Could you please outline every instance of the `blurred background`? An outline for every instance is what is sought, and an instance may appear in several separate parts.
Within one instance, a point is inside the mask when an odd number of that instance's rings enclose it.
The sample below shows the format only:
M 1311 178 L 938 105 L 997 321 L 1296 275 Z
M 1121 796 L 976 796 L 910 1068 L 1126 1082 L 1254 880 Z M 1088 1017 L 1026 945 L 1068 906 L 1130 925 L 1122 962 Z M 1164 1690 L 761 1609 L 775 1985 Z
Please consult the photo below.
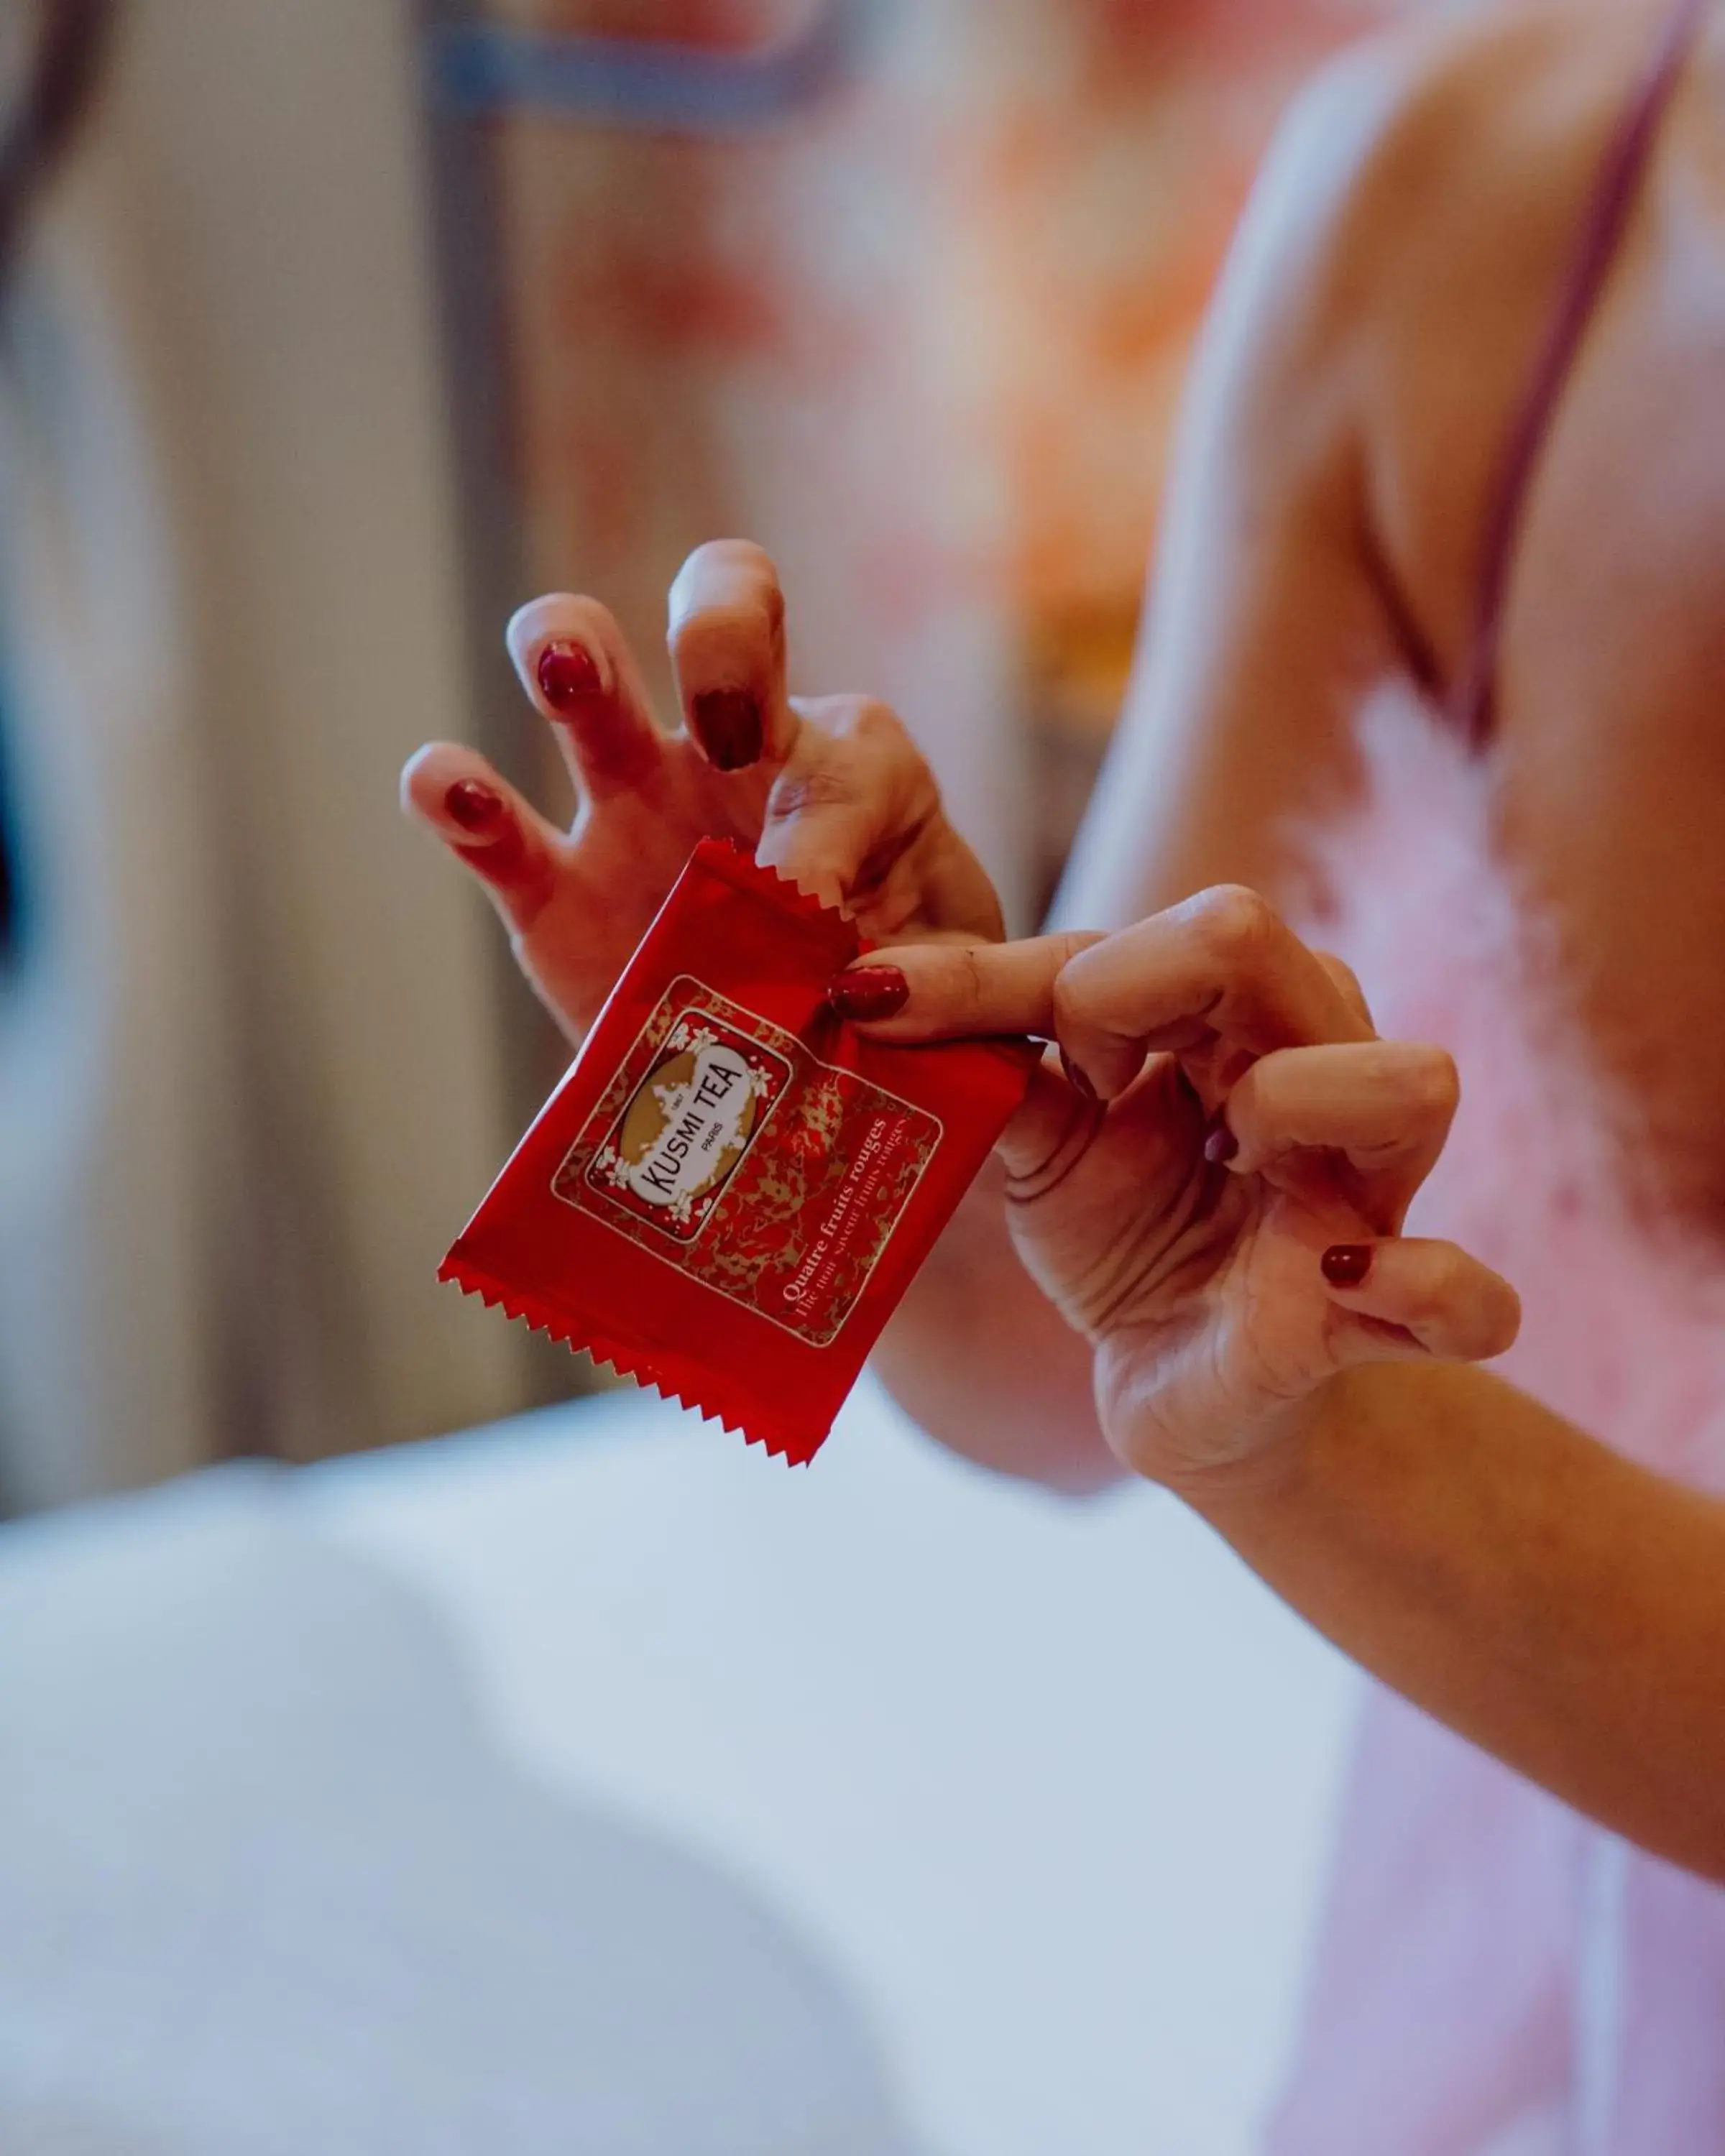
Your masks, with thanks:
M 1257 157 L 1288 91 L 1327 49 L 1386 10 L 1366 0 L 436 0 L 419 9 L 382 0 L 7 0 L 7 88 L 15 107 L 44 50 L 90 78 L 64 158 L 10 240 L 4 375 L 4 969 L 0 992 L 0 1487 L 15 1508 L 135 1483 L 234 1452 L 300 1459 L 460 1426 L 567 1387 L 570 1373 L 432 1284 L 437 1256 L 558 1065 L 481 903 L 395 818 L 395 772 L 421 739 L 472 737 L 550 800 L 561 783 L 503 660 L 500 624 L 524 594 L 562 587 L 601 593 L 649 658 L 661 649 L 665 588 L 688 548 L 715 533 L 757 536 L 783 564 L 801 685 L 869 687 L 906 715 L 1024 925 L 1048 892 L 1120 697 L 1185 355 Z
M 579 1392 L 581 1369 L 434 1283 L 435 1263 L 560 1065 L 485 905 L 396 812 L 398 767 L 423 739 L 470 738 L 551 804 L 562 783 L 503 660 L 503 619 L 541 588 L 595 591 L 655 659 L 670 575 L 699 540 L 745 533 L 777 555 L 788 594 L 797 686 L 870 689 L 896 704 L 1024 927 L 1049 894 L 1122 692 L 1173 412 L 1194 334 L 1256 162 L 1289 92 L 1329 49 L 1394 11 L 1394 0 L 4 0 L 0 8 L 0 1511 L 21 1516 L 246 1458 L 298 1464 L 474 1428 Z M 1034 1774 L 1040 1847 L 1114 1846 L 1076 1802 L 1090 1776 L 976 1743 L 937 1774 L 940 1713 L 882 1707 L 891 1637 L 852 1617 L 853 1678 L 827 1652 L 747 1708 L 755 1796 L 719 1797 L 742 1754 L 701 1712 L 738 1671 L 665 1643 L 643 1669 L 626 1551 L 737 1639 L 752 1683 L 809 1616 L 790 1587 L 767 1615 L 737 1584 L 824 1549 L 839 1578 L 888 1568 L 934 1632 L 1036 1563 L 1070 1585 L 1074 1628 L 1199 1584 L 1209 1634 L 1260 1688 L 1235 1710 L 1194 1689 L 1138 1722 L 1120 1774 L 1163 1774 L 1179 1729 L 1205 1732 L 1184 1831 L 1265 1774 L 1296 1790 L 1294 1835 L 1320 1833 L 1346 1687 L 1322 1652 L 1168 1522 L 1087 1531 L 923 1457 L 875 1400 L 872 1441 L 909 1481 L 891 1502 L 833 1480 L 800 1515 L 704 1434 L 652 1427 L 716 1509 L 701 1519 L 571 1464 L 620 1425 L 604 1402 L 532 1422 L 395 1499 L 369 1469 L 345 1471 L 346 1532 L 441 1599 L 514 1742 L 768 1881 L 794 1840 L 758 1786 L 819 1755 L 824 1796 L 903 1853 L 913 1820 L 963 1813 L 959 1789 Z M 1260 2095 L 1301 1923 L 1311 1851 L 1230 1865 L 1219 1842 L 1181 1851 L 1188 1897 L 1162 1907 L 1163 2051 L 1122 2071 L 1120 2117 L 1189 2099 L 1185 2125 L 1121 2145 L 1220 2151 Z M 968 2008 L 973 2051 L 917 2052 L 964 1985 L 913 1999 L 900 1976 L 947 1968 L 923 1935 L 858 1947 L 836 1907 L 897 1907 L 867 1863 L 815 1836 L 791 1897 L 862 1984 L 952 2148 L 1114 2147 L 1009 2095 L 968 2142 L 960 2113 L 1029 2004 Z M 1014 1936 L 1045 2026 L 1089 1954 L 1086 1998 L 1132 1989 L 1137 1902 L 1099 1945 L 1048 1884 Z M 963 1861 L 919 1856 L 893 1875 L 925 1913 L 963 1871 L 972 1910 L 1006 1907 L 1014 1837 L 996 1822 Z M 572 1664 L 615 1632 L 603 1696 L 636 1705 L 604 1768 L 572 1747 Z M 951 1680 L 1014 1719 L 1045 1680 L 1070 1704 L 1045 1642 L 1016 1677 L 960 1624 Z M 60 1616 L 87 1644 L 91 1606 L 137 1625 L 157 1589 L 67 1553 Z M 953 1538 L 886 1551 L 918 1493 Z M 1227 1995 L 1255 1938 L 1263 1999 Z M 1178 2058 L 1199 2059 L 1211 2097 L 1180 2094 Z M 73 1528 L 40 1526 L 11 1545 L 59 1548 Z M 922 1633 L 904 1640 L 906 1686 L 928 1659 Z

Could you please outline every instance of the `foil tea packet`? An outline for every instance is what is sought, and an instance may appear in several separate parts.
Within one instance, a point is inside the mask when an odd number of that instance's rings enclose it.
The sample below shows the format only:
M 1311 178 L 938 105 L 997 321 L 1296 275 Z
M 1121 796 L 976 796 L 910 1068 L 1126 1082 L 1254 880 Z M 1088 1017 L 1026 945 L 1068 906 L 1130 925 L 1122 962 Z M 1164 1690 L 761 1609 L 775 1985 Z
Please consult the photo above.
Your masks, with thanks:
M 907 1047 L 868 1040 L 837 1017 L 825 1000 L 829 982 L 867 948 L 854 924 L 721 840 L 700 844 L 611 994 L 573 1064 L 444 1260 L 439 1276 L 799 1464 L 813 1458 L 877 1337 L 1023 1096 L 1036 1050 L 1025 1042 L 988 1041 Z

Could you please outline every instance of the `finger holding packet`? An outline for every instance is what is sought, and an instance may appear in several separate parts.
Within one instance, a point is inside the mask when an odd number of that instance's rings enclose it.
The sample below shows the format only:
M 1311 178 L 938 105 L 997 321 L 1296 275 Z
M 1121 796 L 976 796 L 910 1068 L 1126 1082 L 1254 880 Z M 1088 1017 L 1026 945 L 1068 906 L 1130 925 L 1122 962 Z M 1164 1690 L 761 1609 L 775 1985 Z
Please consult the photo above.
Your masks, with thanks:
M 865 1039 L 832 1009 L 827 987 L 866 949 L 855 925 L 721 840 L 701 843 L 607 1001 L 578 1055 L 444 1261 L 439 1276 L 799 1464 L 813 1458 L 879 1335 L 1020 1101 L 1038 1050 L 1022 1040 L 905 1047 Z

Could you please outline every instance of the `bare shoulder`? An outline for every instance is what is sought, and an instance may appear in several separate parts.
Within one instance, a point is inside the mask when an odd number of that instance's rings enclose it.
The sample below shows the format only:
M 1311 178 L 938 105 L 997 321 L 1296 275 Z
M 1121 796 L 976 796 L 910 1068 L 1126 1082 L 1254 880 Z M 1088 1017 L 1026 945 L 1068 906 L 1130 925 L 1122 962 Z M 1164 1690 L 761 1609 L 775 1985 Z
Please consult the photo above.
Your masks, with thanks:
M 1479 264 L 1500 252 L 1511 261 L 1573 223 L 1574 204 L 1659 33 L 1670 0 L 1563 0 L 1510 8 L 1485 0 L 1394 28 L 1353 45 L 1318 70 L 1290 106 L 1257 189 L 1260 216 L 1288 241 L 1303 290 L 1285 292 L 1342 329 L 1357 320 L 1363 301 L 1374 307 L 1419 295 L 1433 265 L 1450 254 Z
M 1495 0 L 1427 17 L 1361 42 L 1321 69 L 1292 104 L 1263 171 L 1218 317 L 1235 341 L 1240 429 L 1291 494 L 1303 481 L 1289 460 L 1315 443 L 1322 460 L 1307 468 L 1398 593 L 1397 611 L 1432 673 L 1445 674 L 1468 634 L 1476 534 L 1502 444 L 1558 298 L 1601 156 L 1651 55 L 1671 0 L 1553 0 L 1509 8 Z
M 1260 404 L 1282 440 L 1291 406 L 1321 406 L 1325 421 L 1341 421 L 1341 401 L 1378 368 L 1350 368 L 1348 359 L 1404 336 L 1424 343 L 1436 317 L 1491 290 L 1523 285 L 1570 228 L 1602 142 L 1656 30 L 1665 0 L 1565 0 L 1511 8 L 1485 0 L 1363 38 L 1321 68 L 1291 102 L 1265 161 L 1217 300 L 1207 357 L 1228 381 L 1236 421 Z

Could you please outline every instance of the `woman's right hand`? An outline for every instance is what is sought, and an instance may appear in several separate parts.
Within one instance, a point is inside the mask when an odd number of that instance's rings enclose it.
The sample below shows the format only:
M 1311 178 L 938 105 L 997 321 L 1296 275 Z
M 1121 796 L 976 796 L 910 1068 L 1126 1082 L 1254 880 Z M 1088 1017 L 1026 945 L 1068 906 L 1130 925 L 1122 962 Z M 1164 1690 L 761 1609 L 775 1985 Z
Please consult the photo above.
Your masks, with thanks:
M 421 748 L 403 773 L 403 802 L 480 880 L 501 915 L 522 971 L 572 1040 L 581 1039 L 700 839 L 728 837 L 829 903 L 847 906 L 871 941 L 997 940 L 1003 932 L 999 907 L 987 874 L 947 819 L 931 770 L 899 721 L 884 705 L 858 695 L 796 699 L 785 693 L 784 608 L 773 562 L 757 547 L 736 541 L 710 542 L 691 555 L 670 589 L 669 644 L 685 726 L 674 733 L 656 726 L 639 670 L 613 616 L 594 599 L 555 594 L 525 606 L 508 625 L 508 647 L 529 699 L 552 725 L 578 793 L 578 810 L 568 830 L 552 825 L 471 748 L 444 742 Z

